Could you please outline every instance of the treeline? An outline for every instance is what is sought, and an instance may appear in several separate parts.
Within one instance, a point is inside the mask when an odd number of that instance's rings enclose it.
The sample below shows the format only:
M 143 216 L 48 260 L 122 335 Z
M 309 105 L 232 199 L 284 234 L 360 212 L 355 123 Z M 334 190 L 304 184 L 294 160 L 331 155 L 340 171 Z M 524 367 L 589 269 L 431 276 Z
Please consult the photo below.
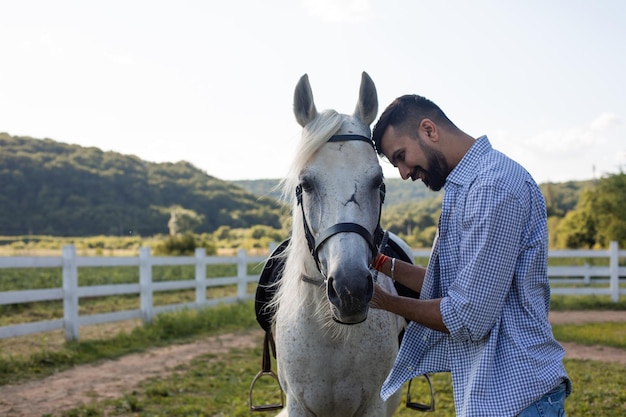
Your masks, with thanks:
M 620 172 L 592 181 L 584 181 L 540 184 L 545 199 L 548 218 L 549 246 L 554 249 L 599 248 L 607 248 L 610 241 L 617 241 L 622 248 L 626 246 L 626 174 Z M 433 241 L 441 208 L 443 194 L 439 193 L 434 197 L 410 200 L 407 202 L 384 208 L 381 221 L 384 227 L 398 234 L 413 247 L 430 247 Z
M 233 184 L 213 177 L 186 162 L 168 163 L 150 163 L 135 157 L 112 152 L 104 152 L 96 148 L 65 144 L 48 139 L 41 140 L 25 137 L 13 137 L 0 132 L 0 235 L 44 235 L 65 236 L 124 235 L 134 234 L 144 236 L 169 232 L 168 226 L 174 209 L 195 212 L 202 221 L 194 227 L 196 232 L 212 232 L 221 226 L 244 229 L 259 224 L 281 228 L 281 205 L 272 198 L 261 198 Z
M 197 234 L 204 241 L 211 242 L 230 240 L 232 230 L 250 229 L 255 238 L 267 241 L 287 236 L 290 222 L 288 208 L 279 202 L 278 180 L 269 179 L 227 182 L 208 175 L 187 162 L 169 163 L 150 163 L 135 157 L 62 143 L 47 139 L 41 140 L 23 137 L 14 137 L 0 133 L 0 236 L 48 235 L 53 236 L 140 236 Z M 596 180 L 540 184 L 547 206 L 551 248 L 583 248 L 606 247 L 610 241 L 617 240 L 623 248 L 626 244 L 626 174 L 619 172 Z M 386 179 L 387 192 L 381 220 L 383 227 L 399 235 L 413 247 L 430 247 L 435 234 L 443 193 L 434 193 L 419 183 L 406 182 L 399 179 Z
M 626 174 L 619 172 L 595 180 L 540 184 L 540 188 L 545 198 L 548 218 L 550 247 L 555 249 L 576 248 L 606 248 L 610 241 L 618 241 L 621 247 L 626 247 Z M 434 193 L 420 183 L 414 183 L 395 179 L 386 179 L 386 200 L 383 210 L 381 221 L 383 227 L 397 234 L 413 247 L 430 247 L 433 241 L 441 208 L 443 193 Z M 276 191 L 277 180 L 238 181 L 237 183 L 250 191 L 260 195 L 277 196 Z

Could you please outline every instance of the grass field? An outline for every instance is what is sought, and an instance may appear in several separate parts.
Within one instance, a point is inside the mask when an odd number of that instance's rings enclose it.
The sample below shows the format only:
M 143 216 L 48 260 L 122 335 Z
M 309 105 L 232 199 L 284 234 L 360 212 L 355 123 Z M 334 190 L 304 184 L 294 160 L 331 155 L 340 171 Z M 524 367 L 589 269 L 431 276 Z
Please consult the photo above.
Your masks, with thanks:
M 105 411 L 109 416 L 231 416 L 242 417 L 275 415 L 270 413 L 253 413 L 248 410 L 247 394 L 251 378 L 258 370 L 258 361 L 261 354 L 260 349 L 233 351 L 225 362 L 209 354 L 198 358 L 188 365 L 178 369 L 170 377 L 146 382 L 138 392 L 129 393 L 121 398 L 69 412 L 63 416 L 103 416 Z M 571 360 L 565 360 L 565 366 L 575 385 L 575 390 L 566 402 L 566 410 L 569 417 L 601 416 L 606 417 L 624 417 L 626 410 L 626 368 L 598 362 Z M 436 410 L 425 415 L 436 417 L 451 417 L 455 416 L 452 395 L 450 374 L 435 374 L 432 378 L 435 394 Z M 405 385 L 402 404 L 395 415 L 405 417 L 422 414 L 404 407 L 406 392 Z M 425 384 L 412 387 L 412 397 L 428 399 L 428 393 Z M 268 395 L 264 398 L 259 398 L 259 404 L 273 403 L 277 402 L 276 395 Z
M 260 346 L 253 349 L 235 349 L 225 358 L 208 353 L 174 369 L 169 376 L 148 380 L 143 383 L 140 389 L 128 392 L 116 399 L 97 402 L 67 411 L 55 417 L 122 416 L 134 417 L 179 416 L 271 416 L 273 413 L 253 413 L 248 410 L 248 388 L 253 377 L 259 369 L 261 350 Z M 256 327 L 251 302 L 198 311 L 185 311 L 160 315 L 151 326 L 138 326 L 126 333 L 117 334 L 106 338 L 61 345 L 55 349 L 0 359 L 0 384 L 13 383 L 17 381 L 42 377 L 66 368 L 103 359 L 113 358 L 152 347 L 188 341 L 230 331 Z M 609 363 L 575 360 L 565 360 L 565 366 L 574 383 L 574 392 L 566 402 L 568 417 L 596 416 L 613 417 L 626 415 L 626 367 Z M 626 323 L 595 324 L 554 326 L 554 332 L 558 340 L 589 344 L 599 344 L 626 349 Z M 427 415 L 445 417 L 454 416 L 450 376 L 446 374 L 437 374 L 432 377 L 436 394 L 436 411 Z M 578 299 L 578 304 L 555 297 L 555 301 L 572 307 L 598 306 L 613 307 L 610 302 L 586 297 Z M 276 402 L 276 392 L 270 384 L 255 392 L 255 403 Z M 422 397 L 427 396 L 425 385 L 416 384 L 412 396 Z M 402 406 L 395 415 L 402 417 L 420 415 Z

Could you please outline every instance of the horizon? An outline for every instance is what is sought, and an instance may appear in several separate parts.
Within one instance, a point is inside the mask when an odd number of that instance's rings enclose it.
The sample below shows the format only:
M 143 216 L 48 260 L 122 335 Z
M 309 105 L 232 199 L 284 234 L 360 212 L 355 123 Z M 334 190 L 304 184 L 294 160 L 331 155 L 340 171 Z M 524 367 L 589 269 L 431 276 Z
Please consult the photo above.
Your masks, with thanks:
M 213 177 L 228 181 L 283 178 L 301 131 L 292 112 L 293 91 L 300 76 L 308 74 L 318 110 L 331 108 L 350 114 L 356 104 L 361 73 L 366 70 L 377 86 L 380 113 L 395 97 L 412 92 L 433 99 L 459 128 L 475 138 L 487 134 L 493 146 L 524 166 L 539 183 L 591 180 L 620 171 L 626 163 L 626 82 L 626 55 L 617 53 L 626 35 L 626 2 L 603 0 L 588 4 L 556 0 L 547 4 L 538 0 L 505 4 L 492 0 L 438 2 L 434 0 L 404 4 L 397 0 L 271 0 L 261 3 L 250 0 L 235 3 L 192 0 L 181 5 L 171 1 L 112 1 L 98 5 L 77 0 L 35 1 L 0 4 L 5 21 L 0 28 L 0 48 L 5 64 L 0 69 L 0 131 L 10 135 L 39 138 L 121 153 L 157 163 L 187 161 Z M 381 159 L 386 178 L 400 178 L 395 168 Z

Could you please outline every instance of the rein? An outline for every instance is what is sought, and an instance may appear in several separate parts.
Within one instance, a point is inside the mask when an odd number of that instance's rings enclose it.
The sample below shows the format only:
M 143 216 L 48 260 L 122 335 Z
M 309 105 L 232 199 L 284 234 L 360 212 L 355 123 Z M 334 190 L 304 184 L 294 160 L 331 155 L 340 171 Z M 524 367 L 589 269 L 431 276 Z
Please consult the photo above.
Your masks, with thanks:
M 380 201 L 377 226 L 373 235 L 364 227 L 357 223 L 347 222 L 338 223 L 328 228 L 322 232 L 316 237 L 313 236 L 307 221 L 302 198 L 302 186 L 298 185 L 295 191 L 296 193 L 297 203 L 301 208 L 305 235 L 309 251 L 316 263 L 318 271 L 323 275 L 318 254 L 321 247 L 330 237 L 340 233 L 356 233 L 365 239 L 372 252 L 372 256 L 376 254 L 383 238 L 384 232 L 380 225 L 380 220 L 386 191 L 384 182 L 379 187 Z M 364 136 L 351 134 L 347 135 L 334 135 L 327 142 L 339 142 L 357 140 L 367 142 L 374 148 L 374 146 L 370 138 Z M 302 280 L 315 285 L 322 286 L 326 281 L 318 281 L 310 277 L 302 276 Z

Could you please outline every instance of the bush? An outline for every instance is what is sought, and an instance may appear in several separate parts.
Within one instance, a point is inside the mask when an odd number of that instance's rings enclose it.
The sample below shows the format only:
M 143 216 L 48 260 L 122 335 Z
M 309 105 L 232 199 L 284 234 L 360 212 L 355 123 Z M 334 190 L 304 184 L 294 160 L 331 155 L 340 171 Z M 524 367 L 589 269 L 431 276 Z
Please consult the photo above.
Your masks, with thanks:
M 207 255 L 215 255 L 217 252 L 216 246 L 207 241 L 201 241 L 195 237 L 195 235 L 191 233 L 187 233 L 182 235 L 167 236 L 164 241 L 156 245 L 154 249 L 154 255 L 161 255 L 174 256 L 193 255 L 196 248 L 205 248 Z

